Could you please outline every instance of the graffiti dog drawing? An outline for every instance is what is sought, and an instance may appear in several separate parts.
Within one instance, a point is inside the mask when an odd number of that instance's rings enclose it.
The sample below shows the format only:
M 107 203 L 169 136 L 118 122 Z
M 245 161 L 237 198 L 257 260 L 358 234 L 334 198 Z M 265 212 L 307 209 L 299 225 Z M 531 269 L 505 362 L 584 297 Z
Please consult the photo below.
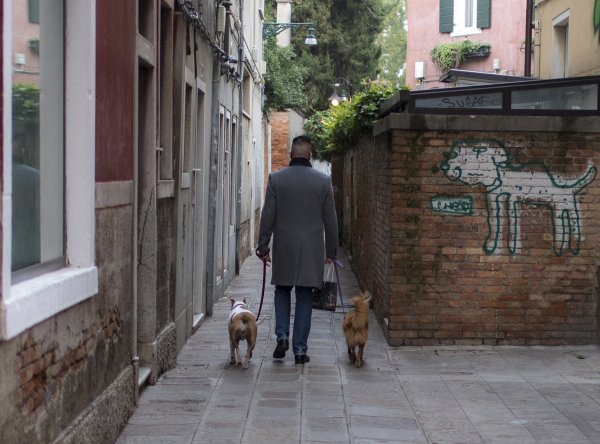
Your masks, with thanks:
M 547 166 L 528 164 L 516 165 L 512 164 L 504 147 L 497 141 L 466 141 L 454 143 L 450 153 L 445 153 L 446 160 L 440 165 L 448 179 L 470 185 L 483 185 L 486 189 L 487 205 L 488 235 L 483 248 L 489 255 L 495 251 L 501 238 L 501 226 L 508 226 L 508 247 L 511 254 L 516 253 L 520 226 L 520 205 L 525 204 L 541 205 L 549 208 L 552 212 L 554 242 L 553 247 L 556 255 L 562 255 L 566 246 L 576 256 L 579 252 L 580 230 L 580 219 L 578 207 L 578 196 L 586 186 L 594 180 L 597 170 L 595 166 L 589 165 L 584 173 L 574 179 L 566 179 L 553 174 Z M 503 213 L 507 219 L 507 223 L 503 224 Z M 506 206 L 506 212 L 502 211 L 504 201 Z

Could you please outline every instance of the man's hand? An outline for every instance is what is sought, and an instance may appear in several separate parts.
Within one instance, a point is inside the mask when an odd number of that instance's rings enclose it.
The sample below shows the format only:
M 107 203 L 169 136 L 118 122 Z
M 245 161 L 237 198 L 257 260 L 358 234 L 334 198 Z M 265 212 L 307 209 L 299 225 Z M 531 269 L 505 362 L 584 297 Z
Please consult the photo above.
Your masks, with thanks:
M 261 260 L 267 264 L 271 262 L 270 253 L 268 250 L 267 253 L 261 256 L 259 252 L 259 251 L 258 247 L 255 251 L 256 256 Z

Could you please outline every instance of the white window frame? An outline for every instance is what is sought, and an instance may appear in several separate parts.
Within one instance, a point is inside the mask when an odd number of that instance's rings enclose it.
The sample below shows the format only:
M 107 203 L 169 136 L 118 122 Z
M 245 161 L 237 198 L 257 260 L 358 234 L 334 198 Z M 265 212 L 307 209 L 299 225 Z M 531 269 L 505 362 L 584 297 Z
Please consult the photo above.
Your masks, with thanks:
M 570 9 L 567 9 L 552 20 L 552 47 L 551 78 L 561 78 L 568 77 L 569 71 L 569 41 Z
M 65 166 L 65 257 L 67 265 L 59 270 L 48 272 L 16 284 L 11 285 L 12 165 L 12 97 L 6 91 L 11 91 L 12 75 L 12 0 L 2 0 L 4 8 L 3 39 L 4 104 L 3 158 L 4 168 L 2 206 L 2 294 L 0 302 L 0 339 L 6 340 L 14 337 L 31 327 L 80 302 L 98 294 L 98 272 L 94 262 L 95 258 L 95 90 L 96 0 L 65 0 L 65 93 L 64 97 L 65 117 Z
M 473 12 L 472 10 L 473 18 L 473 26 L 467 28 L 465 24 L 466 10 L 466 0 L 454 0 L 454 9 L 453 16 L 454 20 L 453 29 L 451 36 L 464 36 L 482 33 L 482 29 L 477 27 L 477 0 L 473 0 L 472 4 Z

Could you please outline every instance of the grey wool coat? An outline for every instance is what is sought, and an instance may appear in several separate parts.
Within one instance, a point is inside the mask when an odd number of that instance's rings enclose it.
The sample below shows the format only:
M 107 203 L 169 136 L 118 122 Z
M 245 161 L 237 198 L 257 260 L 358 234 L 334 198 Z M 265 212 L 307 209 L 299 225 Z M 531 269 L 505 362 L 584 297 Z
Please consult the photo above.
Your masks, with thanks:
M 269 243 L 272 235 L 273 241 L 271 256 L 272 262 L 272 275 L 271 284 L 286 286 L 301 286 L 321 288 L 322 284 L 325 258 L 336 258 L 338 246 L 338 226 L 331 181 L 330 177 L 312 168 L 308 160 L 294 159 L 288 167 L 270 174 L 264 204 L 261 215 L 257 252 L 261 257 L 269 252 Z

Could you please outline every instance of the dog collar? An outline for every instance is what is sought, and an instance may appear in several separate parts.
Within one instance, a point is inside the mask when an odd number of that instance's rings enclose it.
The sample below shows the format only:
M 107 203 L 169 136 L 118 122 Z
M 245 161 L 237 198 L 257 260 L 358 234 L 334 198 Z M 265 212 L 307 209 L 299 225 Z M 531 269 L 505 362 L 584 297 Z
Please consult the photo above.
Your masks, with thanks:
M 243 307 L 247 308 L 247 304 L 243 302 L 239 301 L 233 305 L 232 310 L 236 309 L 238 307 Z

